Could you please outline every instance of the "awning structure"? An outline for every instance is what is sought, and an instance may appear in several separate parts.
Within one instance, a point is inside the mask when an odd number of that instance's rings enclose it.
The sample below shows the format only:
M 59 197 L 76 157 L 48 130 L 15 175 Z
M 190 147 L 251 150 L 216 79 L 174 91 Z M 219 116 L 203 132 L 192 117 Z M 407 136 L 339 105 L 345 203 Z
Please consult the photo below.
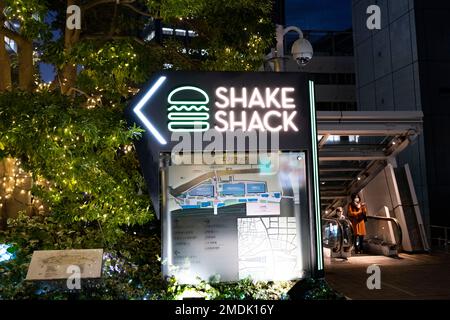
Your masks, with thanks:
M 317 115 L 320 181 L 321 205 L 323 210 L 345 204 L 351 193 L 358 192 L 363 188 L 391 161 L 410 144 L 415 140 L 422 131 L 423 113 L 419 111 L 400 111 L 340 112 L 318 111 Z

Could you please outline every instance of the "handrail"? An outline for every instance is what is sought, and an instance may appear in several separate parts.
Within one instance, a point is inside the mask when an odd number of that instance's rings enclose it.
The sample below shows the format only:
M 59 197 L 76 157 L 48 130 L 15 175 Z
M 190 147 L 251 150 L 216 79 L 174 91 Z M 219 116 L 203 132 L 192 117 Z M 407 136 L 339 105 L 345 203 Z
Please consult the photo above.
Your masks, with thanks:
M 401 227 L 397 219 L 395 218 L 389 217 L 371 216 L 367 216 L 368 219 L 379 220 L 383 220 L 392 222 L 395 224 L 398 231 L 399 237 L 399 245 L 401 245 L 402 244 L 403 236 Z
M 444 247 L 448 250 L 450 242 L 450 240 L 448 236 L 449 234 L 450 227 L 446 226 L 444 226 L 430 225 L 430 228 L 441 229 L 445 230 L 444 231 L 444 239 L 440 238 L 441 237 L 435 238 L 431 238 L 432 241 L 434 239 L 439 241 L 439 247 L 442 240 L 444 240 Z
M 446 226 L 440 226 L 434 225 L 430 225 L 430 227 L 435 228 L 450 229 L 450 227 Z
M 342 222 L 344 221 L 349 224 L 350 224 L 351 227 L 351 223 L 349 219 L 329 218 L 322 218 L 323 221 L 333 222 L 337 224 L 339 226 L 340 234 L 341 234 L 339 243 L 339 247 L 337 251 L 340 251 L 344 246 L 344 237 L 346 234 L 345 230 L 344 232 L 344 227 Z M 348 243 L 349 244 L 353 244 L 352 241 L 354 240 L 350 239 L 347 239 Z
M 342 231 L 343 238 L 342 242 L 344 239 L 344 234 L 347 234 L 344 231 L 344 227 L 342 223 L 345 221 L 350 227 L 350 228 L 352 231 L 352 237 L 349 238 L 348 241 L 349 246 L 352 246 L 353 244 L 353 229 L 351 221 L 347 218 L 343 219 L 337 219 L 339 224 L 340 225 L 343 232 Z
M 336 222 L 339 227 L 341 236 L 340 239 L 339 243 L 339 247 L 338 252 L 343 246 L 343 229 L 341 225 L 337 220 L 336 218 L 322 218 L 322 220 Z

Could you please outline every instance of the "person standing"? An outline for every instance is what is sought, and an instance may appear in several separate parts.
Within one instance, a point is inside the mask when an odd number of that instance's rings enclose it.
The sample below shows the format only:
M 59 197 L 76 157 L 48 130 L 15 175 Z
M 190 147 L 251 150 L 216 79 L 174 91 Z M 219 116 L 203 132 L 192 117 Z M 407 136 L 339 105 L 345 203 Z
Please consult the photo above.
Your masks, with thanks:
M 361 203 L 360 195 L 356 194 L 352 194 L 351 197 L 352 202 L 348 205 L 348 209 L 347 213 L 348 217 L 352 224 L 354 235 L 355 253 L 363 253 L 363 245 L 364 237 L 366 234 L 366 229 L 365 224 L 367 212 L 366 208 L 365 203 Z

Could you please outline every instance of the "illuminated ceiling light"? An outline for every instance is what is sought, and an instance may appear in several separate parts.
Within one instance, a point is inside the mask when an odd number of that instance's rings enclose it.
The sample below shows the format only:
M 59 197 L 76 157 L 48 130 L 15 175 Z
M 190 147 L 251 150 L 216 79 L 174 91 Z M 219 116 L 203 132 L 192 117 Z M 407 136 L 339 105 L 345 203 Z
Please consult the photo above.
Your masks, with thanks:
M 358 175 L 357 180 L 360 181 L 361 179 L 360 175 L 359 177 Z
M 133 110 L 134 112 L 143 123 L 146 127 L 158 141 L 161 144 L 165 145 L 167 142 L 150 122 L 141 111 L 142 109 L 154 94 L 160 87 L 166 79 L 168 77 L 161 76 L 151 88 L 147 92 L 141 100 L 136 105 Z

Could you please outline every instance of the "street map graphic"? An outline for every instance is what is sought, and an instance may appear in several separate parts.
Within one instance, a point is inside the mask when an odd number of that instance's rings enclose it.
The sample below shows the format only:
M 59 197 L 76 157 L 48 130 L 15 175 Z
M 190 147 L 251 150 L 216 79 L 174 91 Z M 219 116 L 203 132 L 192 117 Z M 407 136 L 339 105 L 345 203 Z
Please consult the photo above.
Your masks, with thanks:
M 297 235 L 295 217 L 265 217 L 263 218 L 242 218 L 238 219 L 238 242 L 239 278 L 242 279 L 251 276 L 252 279 L 259 280 L 265 279 L 282 280 L 288 280 L 299 276 L 301 269 L 297 252 L 298 248 L 297 241 Z

